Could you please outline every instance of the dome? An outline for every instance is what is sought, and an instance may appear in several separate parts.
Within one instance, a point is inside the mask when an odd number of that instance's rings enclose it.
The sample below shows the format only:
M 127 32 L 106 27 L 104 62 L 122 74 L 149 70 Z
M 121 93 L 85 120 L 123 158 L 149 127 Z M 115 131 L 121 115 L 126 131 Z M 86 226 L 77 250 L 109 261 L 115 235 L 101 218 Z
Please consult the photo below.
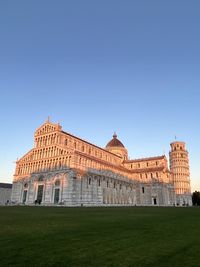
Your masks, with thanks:
M 113 147 L 120 147 L 124 148 L 124 146 L 121 142 L 121 141 L 117 139 L 117 137 L 116 133 L 114 133 L 113 138 L 111 141 L 110 140 L 106 146 L 106 148 Z

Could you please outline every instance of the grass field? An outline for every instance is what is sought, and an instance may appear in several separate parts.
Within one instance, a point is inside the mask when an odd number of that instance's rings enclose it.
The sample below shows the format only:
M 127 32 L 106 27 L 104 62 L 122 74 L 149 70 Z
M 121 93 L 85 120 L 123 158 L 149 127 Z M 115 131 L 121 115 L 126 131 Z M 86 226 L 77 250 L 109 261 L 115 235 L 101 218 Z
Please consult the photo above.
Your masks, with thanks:
M 42 207 L 0 207 L 0 266 L 88 266 L 99 266 L 103 267 L 110 266 L 155 266 L 179 266 L 184 267 L 195 266 L 200 266 L 200 208 L 160 208 L 156 207 L 114 208 L 64 208 Z

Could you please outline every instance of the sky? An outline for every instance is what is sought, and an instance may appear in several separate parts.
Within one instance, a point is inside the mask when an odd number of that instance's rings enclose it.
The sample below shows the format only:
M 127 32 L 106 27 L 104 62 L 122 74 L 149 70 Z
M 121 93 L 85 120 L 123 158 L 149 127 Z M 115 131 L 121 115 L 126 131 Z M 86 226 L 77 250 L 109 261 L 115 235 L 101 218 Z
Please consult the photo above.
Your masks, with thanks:
M 200 128 L 199 118 L 200 114 L 200 0 L 170 0 L 166 1 L 154 0 L 83 0 L 40 0 L 1 0 L 0 5 L 0 123 L 1 127 L 0 146 L 0 182 L 12 182 L 16 159 L 21 157 L 33 147 L 34 138 L 34 131 L 45 122 L 48 116 L 55 123 L 59 122 L 65 131 L 71 133 L 102 147 L 111 139 L 114 131 L 128 150 L 130 158 L 138 158 L 168 154 L 171 142 L 175 140 L 185 141 L 190 155 L 190 163 L 192 190 L 200 190 L 200 171 L 199 166 L 200 140 L 199 136 Z

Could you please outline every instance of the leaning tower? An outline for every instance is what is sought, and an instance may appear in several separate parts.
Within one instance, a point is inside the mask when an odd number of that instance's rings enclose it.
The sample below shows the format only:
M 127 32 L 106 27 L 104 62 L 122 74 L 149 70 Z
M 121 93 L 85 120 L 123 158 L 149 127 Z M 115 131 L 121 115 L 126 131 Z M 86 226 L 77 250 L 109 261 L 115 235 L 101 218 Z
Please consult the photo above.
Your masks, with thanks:
M 169 154 L 170 160 L 170 169 L 172 174 L 175 192 L 176 194 L 176 199 L 177 205 L 185 206 L 186 205 L 192 205 L 190 182 L 189 161 L 188 152 L 185 147 L 185 143 L 183 142 L 177 142 L 177 141 L 170 144 L 171 146 L 171 150 Z

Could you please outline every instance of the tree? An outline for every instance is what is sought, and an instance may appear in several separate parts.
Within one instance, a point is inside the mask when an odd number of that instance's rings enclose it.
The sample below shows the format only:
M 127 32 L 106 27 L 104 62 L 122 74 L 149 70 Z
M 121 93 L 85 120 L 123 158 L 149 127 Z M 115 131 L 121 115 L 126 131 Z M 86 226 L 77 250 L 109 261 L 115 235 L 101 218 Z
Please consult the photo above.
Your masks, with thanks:
M 193 205 L 198 206 L 200 206 L 200 192 L 199 191 L 195 191 L 194 193 L 193 191 L 192 198 Z

